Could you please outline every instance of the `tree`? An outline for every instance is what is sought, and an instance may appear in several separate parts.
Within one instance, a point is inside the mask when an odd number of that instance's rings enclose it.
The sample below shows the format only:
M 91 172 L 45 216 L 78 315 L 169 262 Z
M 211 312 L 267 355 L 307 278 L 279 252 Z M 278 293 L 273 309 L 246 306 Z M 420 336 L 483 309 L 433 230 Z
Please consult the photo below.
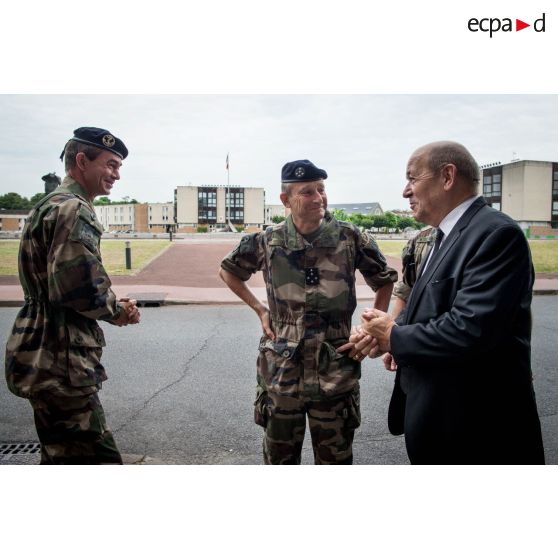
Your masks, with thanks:
M 282 222 L 285 221 L 286 218 L 284 216 L 276 215 L 271 218 L 271 220 L 272 222 L 277 224 Z
M 396 229 L 398 226 L 398 216 L 393 213 L 388 211 L 384 213 L 385 223 L 386 233 L 390 229 Z
M 39 192 L 32 196 L 29 201 L 31 202 L 29 203 L 33 206 L 43 199 L 47 194 L 44 192 Z
M 94 200 L 94 205 L 110 205 L 111 203 L 110 199 L 106 196 L 102 196 L 97 198 Z
M 416 226 L 418 225 L 418 224 L 416 220 L 412 217 L 408 217 L 402 216 L 404 217 L 399 217 L 399 221 L 398 226 L 399 229 L 403 230 L 407 228 L 421 228 Z
M 344 210 L 340 209 L 333 209 L 331 212 L 332 216 L 336 219 L 342 221 L 348 221 L 350 217 L 346 214 Z
M 4 195 L 0 196 L 0 207 L 6 209 L 30 209 L 32 206 L 31 202 L 26 198 L 14 192 L 11 192 Z

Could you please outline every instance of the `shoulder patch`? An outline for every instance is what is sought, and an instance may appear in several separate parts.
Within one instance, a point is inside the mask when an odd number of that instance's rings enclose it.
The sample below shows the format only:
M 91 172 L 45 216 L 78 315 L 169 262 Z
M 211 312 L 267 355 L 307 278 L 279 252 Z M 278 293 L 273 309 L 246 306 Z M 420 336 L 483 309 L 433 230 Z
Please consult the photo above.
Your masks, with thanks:
M 94 253 L 98 253 L 100 241 L 102 234 L 102 228 L 95 215 L 91 210 L 83 205 L 80 205 L 78 218 L 70 234 L 70 239 L 81 243 Z

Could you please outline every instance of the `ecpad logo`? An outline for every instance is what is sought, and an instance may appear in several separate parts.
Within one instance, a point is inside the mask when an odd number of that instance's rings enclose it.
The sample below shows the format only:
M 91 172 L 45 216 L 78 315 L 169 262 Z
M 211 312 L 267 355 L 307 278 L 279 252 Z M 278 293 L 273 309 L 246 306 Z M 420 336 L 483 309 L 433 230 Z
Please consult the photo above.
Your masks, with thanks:
M 491 39 L 493 34 L 500 31 L 505 32 L 512 32 L 513 30 L 512 18 L 483 18 L 479 19 L 475 18 L 471 18 L 468 22 L 468 29 L 472 32 L 489 32 L 489 36 Z M 541 17 L 533 22 L 533 28 L 535 32 L 545 32 L 545 13 L 543 13 Z M 515 32 L 520 31 L 528 27 L 532 25 L 519 19 L 515 19 Z

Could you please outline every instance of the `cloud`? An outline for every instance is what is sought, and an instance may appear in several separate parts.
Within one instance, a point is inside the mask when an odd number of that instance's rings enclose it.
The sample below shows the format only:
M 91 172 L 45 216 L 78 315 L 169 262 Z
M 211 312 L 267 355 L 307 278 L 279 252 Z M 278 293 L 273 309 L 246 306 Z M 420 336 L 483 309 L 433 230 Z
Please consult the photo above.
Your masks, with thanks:
M 28 197 L 44 188 L 40 176 L 52 171 L 63 174 L 63 166 L 58 156 L 74 129 L 84 125 L 105 127 L 124 140 L 131 152 L 122 169 L 122 177 L 113 194 L 116 199 L 126 195 L 142 201 L 171 201 L 176 185 L 226 184 L 225 157 L 230 152 L 230 183 L 243 186 L 265 187 L 268 203 L 278 202 L 280 170 L 285 161 L 307 157 L 329 172 L 328 196 L 331 203 L 380 202 L 385 209 L 407 207 L 401 196 L 408 155 L 418 146 L 437 139 L 453 139 L 466 144 L 480 164 L 498 160 L 506 163 L 514 156 L 525 159 L 558 160 L 558 96 L 554 95 L 3 95 L 0 99 L 0 115 L 3 131 L 0 141 L 0 171 L 4 177 L 0 192 L 15 191 Z

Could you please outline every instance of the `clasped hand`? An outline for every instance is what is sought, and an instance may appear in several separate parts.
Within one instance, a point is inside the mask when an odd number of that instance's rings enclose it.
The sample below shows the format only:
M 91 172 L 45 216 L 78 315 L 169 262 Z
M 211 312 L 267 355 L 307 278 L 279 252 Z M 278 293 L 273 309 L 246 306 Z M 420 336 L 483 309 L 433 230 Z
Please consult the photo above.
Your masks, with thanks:
M 349 342 L 338 348 L 336 352 L 341 352 L 350 351 L 348 356 L 361 362 L 366 356 L 372 358 L 376 358 L 384 354 L 384 364 L 388 370 L 393 370 L 395 365 L 393 358 L 389 355 L 390 347 L 390 339 L 391 331 L 395 324 L 393 318 L 388 314 L 376 309 L 365 309 L 362 315 L 362 321 L 360 325 L 352 328 Z
M 114 324 L 121 327 L 129 325 L 138 324 L 141 316 L 139 310 L 137 306 L 137 300 L 131 299 L 125 297 L 119 299 L 118 303 L 122 310 L 117 320 L 115 320 Z

